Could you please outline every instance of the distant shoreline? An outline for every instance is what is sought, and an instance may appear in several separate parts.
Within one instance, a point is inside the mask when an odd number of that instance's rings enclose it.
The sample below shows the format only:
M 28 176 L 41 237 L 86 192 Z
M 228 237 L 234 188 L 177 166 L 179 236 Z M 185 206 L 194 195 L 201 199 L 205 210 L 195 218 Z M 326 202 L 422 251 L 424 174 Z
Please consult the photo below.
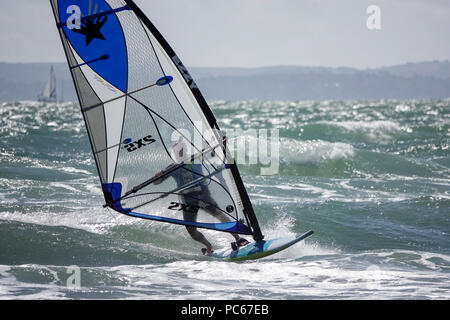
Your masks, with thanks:
M 279 66 L 252 68 L 194 67 L 188 68 L 207 100 L 344 100 L 353 99 L 357 100 L 388 99 L 424 99 L 431 98 L 440 99 L 450 97 L 450 60 L 402 64 L 380 68 L 360 69 L 345 67 L 316 67 L 294 66 Z M 73 101 L 77 99 L 70 75 L 66 63 L 0 63 L 0 101 L 35 100 L 45 83 L 51 65 L 54 65 L 57 82 L 58 97 L 63 92 L 64 100 Z

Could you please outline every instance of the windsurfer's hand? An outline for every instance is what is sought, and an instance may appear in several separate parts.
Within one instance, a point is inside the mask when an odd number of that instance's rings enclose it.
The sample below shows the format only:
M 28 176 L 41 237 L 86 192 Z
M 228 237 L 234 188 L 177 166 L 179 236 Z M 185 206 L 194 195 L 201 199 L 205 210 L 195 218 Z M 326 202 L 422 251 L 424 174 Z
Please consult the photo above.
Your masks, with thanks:
M 159 176 L 163 175 L 164 171 L 162 170 L 160 170 L 156 172 L 155 177 L 159 177 Z M 164 179 L 159 179 L 155 181 L 152 183 L 156 184 L 156 185 L 161 183 Z

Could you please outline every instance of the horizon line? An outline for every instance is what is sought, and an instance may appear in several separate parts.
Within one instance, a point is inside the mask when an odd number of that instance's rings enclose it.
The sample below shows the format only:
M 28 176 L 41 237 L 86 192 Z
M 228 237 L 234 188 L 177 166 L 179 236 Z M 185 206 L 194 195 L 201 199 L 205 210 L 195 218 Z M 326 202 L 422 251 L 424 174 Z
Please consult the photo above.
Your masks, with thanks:
M 379 69 L 393 67 L 403 65 L 408 65 L 428 63 L 450 63 L 450 59 L 445 59 L 441 60 L 437 59 L 431 60 L 425 60 L 410 62 L 406 62 L 388 65 L 383 65 L 376 67 L 362 67 L 343 66 L 345 65 L 338 66 L 316 65 L 294 65 L 290 64 L 286 65 L 281 64 L 277 65 L 267 65 L 250 67 L 240 66 L 188 66 L 189 68 L 202 69 L 244 69 L 249 70 L 253 69 L 276 68 L 284 67 L 287 68 L 319 68 L 340 69 L 342 68 L 358 70 Z M 14 62 L 0 61 L 0 64 L 5 64 L 16 65 L 23 64 L 21 65 L 30 64 L 67 64 L 66 61 L 40 62 Z

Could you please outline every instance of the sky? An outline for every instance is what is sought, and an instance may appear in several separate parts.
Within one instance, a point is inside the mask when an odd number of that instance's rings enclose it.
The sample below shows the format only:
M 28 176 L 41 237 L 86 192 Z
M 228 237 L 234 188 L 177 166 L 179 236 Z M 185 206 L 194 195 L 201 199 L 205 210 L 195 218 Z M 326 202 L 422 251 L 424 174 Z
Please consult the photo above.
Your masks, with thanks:
M 371 68 L 413 62 L 450 59 L 450 0 L 444 0 L 161 0 L 134 0 L 165 37 L 185 65 L 199 67 L 252 67 L 284 65 Z M 65 58 L 48 0 L 18 0 L 14 1 L 0 0 L 0 62 L 22 63 L 29 62 L 64 62 Z M 368 29 L 367 20 L 374 18 L 373 13 L 367 13 L 367 8 L 372 5 L 379 7 L 378 29 Z

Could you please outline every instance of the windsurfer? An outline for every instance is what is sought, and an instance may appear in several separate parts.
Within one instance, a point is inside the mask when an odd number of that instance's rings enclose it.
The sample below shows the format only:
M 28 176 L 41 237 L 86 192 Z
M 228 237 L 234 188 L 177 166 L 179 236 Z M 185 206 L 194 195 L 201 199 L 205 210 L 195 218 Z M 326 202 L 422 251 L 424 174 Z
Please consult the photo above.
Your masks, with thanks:
M 202 209 L 210 214 L 222 222 L 229 222 L 230 218 L 223 212 L 219 208 L 218 204 L 212 197 L 207 186 L 205 179 L 199 179 L 203 177 L 202 170 L 202 164 L 198 163 L 189 163 L 181 167 L 166 175 L 164 173 L 169 171 L 174 164 L 170 165 L 166 169 L 158 171 L 155 176 L 161 176 L 161 178 L 155 181 L 154 184 L 160 184 L 169 177 L 173 177 L 177 184 L 178 188 L 183 188 L 189 184 L 193 184 L 179 192 L 179 199 L 183 208 L 183 218 L 185 221 L 196 222 L 199 209 Z M 202 251 L 204 255 L 210 256 L 213 251 L 211 244 L 206 237 L 193 226 L 186 226 L 187 231 L 192 238 L 206 246 Z M 173 154 L 177 162 L 181 163 L 187 155 L 185 142 L 179 140 L 172 145 Z M 238 247 L 247 245 L 249 242 L 235 233 L 232 234 L 236 241 L 231 244 L 234 249 Z M 199 180 L 198 183 L 191 183 L 197 179 Z

